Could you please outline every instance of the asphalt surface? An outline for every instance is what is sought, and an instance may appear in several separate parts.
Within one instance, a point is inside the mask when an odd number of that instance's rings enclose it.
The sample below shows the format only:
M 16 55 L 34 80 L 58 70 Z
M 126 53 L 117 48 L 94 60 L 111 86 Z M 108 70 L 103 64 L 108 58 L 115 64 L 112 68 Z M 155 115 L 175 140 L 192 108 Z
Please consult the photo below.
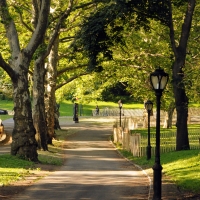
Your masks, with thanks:
M 59 121 L 62 129 L 73 129 L 74 134 L 68 136 L 65 147 L 65 152 L 67 157 L 66 161 L 59 171 L 51 172 L 50 175 L 38 181 L 23 192 L 16 196 L 11 200 L 42 200 L 46 199 L 51 200 L 132 200 L 147 200 L 152 199 L 152 177 L 150 177 L 139 167 L 128 161 L 119 154 L 109 139 L 112 134 L 112 126 L 115 119 L 109 118 L 98 119 L 88 118 L 79 119 L 79 123 L 74 123 L 71 118 L 60 118 Z M 162 183 L 162 200 L 172 200 L 183 199 L 176 186 L 169 181 Z M 3 121 L 4 127 L 6 132 L 12 132 L 13 126 L 13 119 Z M 0 147 L 0 154 L 5 153 L 10 153 L 10 145 L 8 144 Z
M 51 200 L 86 200 L 103 200 L 142 199 L 148 200 L 150 185 L 149 178 L 144 173 L 144 172 L 125 159 L 116 151 L 109 138 L 112 133 L 112 125 L 107 126 L 107 123 L 99 123 L 88 121 L 81 121 L 78 123 L 70 123 L 60 122 L 61 128 L 74 129 L 78 131 L 67 138 L 65 149 L 67 157 L 66 161 L 59 171 L 53 172 L 48 176 L 37 182 L 22 193 L 14 197 L 15 200 L 42 200 L 46 199 Z M 7 126 L 4 121 L 4 126 Z

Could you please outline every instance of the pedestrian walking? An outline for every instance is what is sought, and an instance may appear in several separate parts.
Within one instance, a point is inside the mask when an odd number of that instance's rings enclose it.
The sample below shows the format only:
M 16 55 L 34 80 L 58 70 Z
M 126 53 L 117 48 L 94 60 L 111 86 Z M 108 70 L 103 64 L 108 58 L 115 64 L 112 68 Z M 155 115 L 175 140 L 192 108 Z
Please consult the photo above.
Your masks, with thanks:
M 99 115 L 99 108 L 97 104 L 96 109 L 96 115 Z

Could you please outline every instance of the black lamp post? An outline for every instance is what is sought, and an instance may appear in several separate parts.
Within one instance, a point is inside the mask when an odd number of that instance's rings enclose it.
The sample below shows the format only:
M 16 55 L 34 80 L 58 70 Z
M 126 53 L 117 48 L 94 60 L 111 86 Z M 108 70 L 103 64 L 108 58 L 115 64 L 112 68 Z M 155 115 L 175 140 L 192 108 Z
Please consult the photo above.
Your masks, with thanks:
M 118 103 L 120 111 L 120 128 L 121 126 L 121 117 L 122 113 L 121 112 L 123 104 L 122 103 L 120 99 L 118 102 Z
M 169 77 L 167 73 L 165 73 L 163 69 L 159 68 L 160 69 L 156 69 L 153 73 L 150 74 L 150 82 L 155 92 L 156 98 L 157 109 L 156 120 L 156 140 L 155 159 L 155 163 L 153 167 L 154 172 L 153 173 L 153 189 L 154 191 L 153 200 L 161 200 L 161 182 L 162 176 L 161 171 L 162 173 L 162 167 L 160 163 L 160 101 L 162 94 L 162 93 L 165 88 L 168 81 Z
M 148 114 L 148 142 L 146 150 L 147 156 L 147 160 L 151 159 L 151 151 L 150 136 L 150 114 L 152 110 L 153 106 L 153 103 L 149 100 L 145 102 L 145 108 Z

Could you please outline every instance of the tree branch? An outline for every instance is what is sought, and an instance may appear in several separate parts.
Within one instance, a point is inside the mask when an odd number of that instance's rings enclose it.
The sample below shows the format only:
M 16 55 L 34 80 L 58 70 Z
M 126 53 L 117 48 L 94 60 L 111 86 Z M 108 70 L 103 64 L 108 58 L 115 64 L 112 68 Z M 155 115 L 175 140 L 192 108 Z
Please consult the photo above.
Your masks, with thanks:
M 6 35 L 8 39 L 10 48 L 11 49 L 12 57 L 11 55 L 12 59 L 18 58 L 17 57 L 20 51 L 20 48 L 18 36 L 16 28 L 12 18 L 9 13 L 8 8 L 8 4 L 7 6 L 6 0 L 1 0 L 0 3 L 0 17 L 2 18 L 2 22 L 4 25 L 6 31 Z
M 33 54 L 39 45 L 42 43 L 44 35 L 46 31 L 48 19 L 50 8 L 50 0 L 46 0 L 41 2 L 41 8 L 39 14 L 38 22 L 35 30 L 30 40 L 28 45 L 25 50 L 29 55 L 33 55 Z
M 73 0 L 70 0 L 68 6 L 68 7 L 61 16 L 58 21 L 58 24 L 57 22 L 55 29 L 54 27 L 54 31 L 48 45 L 47 50 L 44 56 L 44 58 L 48 56 L 52 47 L 54 43 L 54 42 L 58 36 L 59 34 L 61 25 L 64 20 L 70 15 L 73 5 Z
M 68 79 L 60 84 L 59 83 L 56 87 L 56 90 L 67 84 L 72 81 L 79 77 L 86 75 L 87 75 L 91 72 L 82 72 L 84 73 L 80 73 L 79 75 L 76 75 Z
M 80 65 L 76 67 L 72 66 L 72 67 L 65 68 L 57 72 L 57 76 L 59 76 L 64 73 L 72 70 L 80 69 L 84 67 L 88 67 L 87 66 L 85 63 L 84 65 Z
M 19 13 L 21 24 L 22 22 L 22 26 L 23 24 L 27 29 L 28 30 L 31 32 L 33 32 L 33 29 L 32 28 L 27 25 L 29 24 L 26 24 L 23 20 L 22 14 L 20 13 Z
M 177 57 L 177 51 L 176 53 L 177 49 L 176 51 L 175 37 L 174 28 L 172 16 L 172 8 L 171 1 L 169 1 L 169 19 L 170 17 L 169 22 L 170 36 L 170 38 L 172 49 L 174 53 L 175 57 Z
M 185 17 L 184 22 L 182 26 L 182 30 L 181 34 L 180 41 L 179 45 L 181 49 L 186 49 L 188 41 L 188 40 L 190 33 L 192 21 L 192 19 L 195 7 L 196 1 L 197 0 L 189 0 L 188 3 L 188 5 Z
M 4 70 L 5 70 L 12 80 L 16 79 L 17 77 L 16 73 L 15 72 L 10 66 L 10 65 L 5 62 L 0 52 L 0 67 Z

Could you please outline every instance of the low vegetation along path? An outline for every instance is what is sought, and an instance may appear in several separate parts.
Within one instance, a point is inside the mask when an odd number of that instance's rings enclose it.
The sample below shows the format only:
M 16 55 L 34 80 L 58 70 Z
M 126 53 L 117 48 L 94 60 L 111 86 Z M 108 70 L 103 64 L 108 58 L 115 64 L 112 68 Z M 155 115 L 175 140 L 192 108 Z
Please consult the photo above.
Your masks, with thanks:
M 82 199 L 101 200 L 106 199 L 104 200 L 141 199 L 148 200 L 149 190 L 149 179 L 143 172 L 120 156 L 108 139 L 112 132 L 112 125 L 106 125 L 82 122 L 81 122 L 74 124 L 67 128 L 74 128 L 75 133 L 69 136 L 65 145 L 65 150 L 67 158 L 65 164 L 61 167 L 59 171 L 53 172 L 48 176 L 37 182 L 18 196 L 15 196 L 15 200 L 36 200 L 42 200 L 46 199 L 51 200 L 68 200 L 66 199 L 75 200 Z

